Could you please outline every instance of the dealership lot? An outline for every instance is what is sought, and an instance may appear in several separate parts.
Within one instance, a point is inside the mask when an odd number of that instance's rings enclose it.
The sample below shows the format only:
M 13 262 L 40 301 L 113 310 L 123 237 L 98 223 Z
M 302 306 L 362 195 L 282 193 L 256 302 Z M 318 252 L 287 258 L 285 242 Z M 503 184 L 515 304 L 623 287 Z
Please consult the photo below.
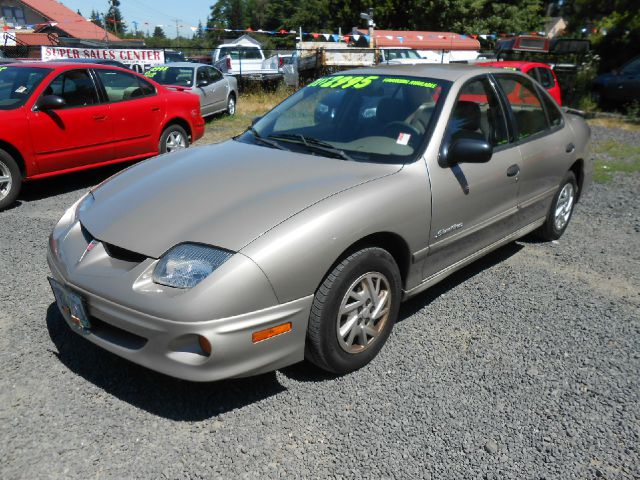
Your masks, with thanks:
M 638 445 L 640 441 L 640 202 L 637 197 L 640 174 L 617 175 L 611 183 L 595 185 L 578 206 L 571 224 L 560 242 L 546 244 L 527 239 L 505 247 L 465 269 L 406 304 L 388 343 L 371 365 L 349 375 L 335 379 L 304 363 L 260 377 L 207 384 L 191 384 L 157 374 L 108 354 L 71 332 L 59 317 L 46 278 L 48 273 L 45 257 L 48 233 L 65 209 L 87 189 L 118 170 L 112 168 L 59 177 L 25 186 L 17 206 L 0 214 L 0 438 L 1 478 L 266 478 L 594 478 L 637 478 L 640 474 Z M 639 145 L 640 134 L 595 128 L 595 138 L 612 138 Z

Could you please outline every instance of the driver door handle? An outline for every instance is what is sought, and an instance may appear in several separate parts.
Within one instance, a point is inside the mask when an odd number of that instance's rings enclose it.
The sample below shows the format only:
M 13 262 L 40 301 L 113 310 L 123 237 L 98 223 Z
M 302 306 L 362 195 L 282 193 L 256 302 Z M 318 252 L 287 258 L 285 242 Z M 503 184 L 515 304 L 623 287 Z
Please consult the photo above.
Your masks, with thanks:
M 516 164 L 514 164 L 507 168 L 507 177 L 512 177 L 516 176 L 520 173 L 520 169 L 518 165 Z

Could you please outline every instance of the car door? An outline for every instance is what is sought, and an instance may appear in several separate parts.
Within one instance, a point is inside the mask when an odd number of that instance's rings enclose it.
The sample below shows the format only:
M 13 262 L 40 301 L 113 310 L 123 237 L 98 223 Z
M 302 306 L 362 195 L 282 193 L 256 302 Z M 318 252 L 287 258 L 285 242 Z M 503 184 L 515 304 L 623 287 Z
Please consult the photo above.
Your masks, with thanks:
M 112 160 L 114 153 L 112 144 L 113 134 L 113 127 L 108 105 L 100 101 L 94 78 L 91 71 L 86 69 L 75 69 L 62 72 L 49 83 L 41 95 L 57 95 L 65 100 L 65 107 L 53 110 L 41 111 L 35 106 L 28 114 L 29 129 L 32 146 L 39 172 L 44 173 L 76 168 L 91 164 Z
M 211 83 L 213 87 L 213 99 L 214 107 L 216 112 L 226 109 L 227 105 L 227 100 L 229 92 L 229 82 L 219 70 L 213 67 L 207 67 Z
M 164 117 L 164 104 L 153 85 L 136 74 L 114 69 L 101 68 L 95 70 L 101 85 L 102 92 L 108 102 L 109 111 L 113 121 L 113 138 L 114 158 L 121 160 L 127 158 L 134 158 L 154 154 L 158 152 L 160 128 Z
M 432 195 L 432 216 L 429 255 L 423 270 L 423 277 L 428 278 L 444 268 L 468 257 L 501 239 L 513 231 L 514 216 L 517 212 L 517 173 L 520 162 L 520 153 L 518 147 L 511 143 L 505 109 L 489 76 L 482 75 L 466 82 L 459 92 L 454 106 L 449 116 L 447 129 L 441 145 L 441 155 L 461 132 L 481 133 L 493 147 L 492 159 L 485 163 L 459 163 L 446 168 L 438 164 L 430 166 L 429 173 Z
M 568 127 L 564 125 L 563 119 L 556 103 L 527 77 L 508 74 L 493 74 L 496 83 L 503 92 L 514 127 L 515 142 L 520 152 L 521 159 L 519 175 L 518 204 L 519 211 L 518 220 L 520 226 L 525 226 L 545 216 L 555 193 L 562 179 L 566 173 L 567 157 L 575 156 L 575 147 L 572 142 L 572 133 Z M 508 94 L 517 90 L 518 95 Z
M 200 98 L 202 115 L 206 116 L 210 115 L 216 111 L 215 98 L 215 86 L 211 80 L 209 74 L 209 68 L 205 66 L 201 66 L 196 69 L 196 79 L 195 88 Z

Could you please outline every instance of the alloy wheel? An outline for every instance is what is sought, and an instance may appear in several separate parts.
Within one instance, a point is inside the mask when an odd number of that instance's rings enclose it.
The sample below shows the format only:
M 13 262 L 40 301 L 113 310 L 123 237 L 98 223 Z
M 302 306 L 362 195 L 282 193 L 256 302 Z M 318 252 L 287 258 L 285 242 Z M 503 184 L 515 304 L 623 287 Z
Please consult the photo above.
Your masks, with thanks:
M 554 224 L 556 230 L 561 231 L 566 225 L 569 220 L 574 202 L 575 193 L 573 184 L 568 183 L 562 188 L 555 207 Z
M 171 131 L 167 137 L 166 142 L 166 152 L 168 153 L 177 150 L 186 149 L 186 140 L 184 136 L 181 132 L 177 131 Z
M 0 200 L 4 199 L 8 195 L 11 190 L 13 181 L 9 168 L 4 162 L 0 161 Z
M 388 321 L 392 296 L 388 280 L 385 276 L 377 272 L 369 272 L 358 278 L 348 289 L 341 302 L 337 317 L 336 330 L 339 345 L 345 351 L 352 354 L 362 352 L 371 346 L 384 329 Z

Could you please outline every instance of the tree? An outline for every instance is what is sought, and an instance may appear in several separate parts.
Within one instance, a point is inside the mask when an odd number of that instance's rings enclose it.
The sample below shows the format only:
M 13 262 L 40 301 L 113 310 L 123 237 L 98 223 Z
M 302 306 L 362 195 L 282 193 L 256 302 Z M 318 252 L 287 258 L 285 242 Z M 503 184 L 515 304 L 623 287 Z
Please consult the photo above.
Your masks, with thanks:
M 211 7 L 211 12 L 208 27 L 242 30 L 247 28 L 245 13 L 246 7 L 246 0 L 220 0 Z
M 157 24 L 154 29 L 152 36 L 152 38 L 157 39 L 166 39 L 166 36 L 164 31 L 162 27 L 158 25 Z
M 193 39 L 200 40 L 204 39 L 205 36 L 204 29 L 203 25 L 201 20 L 199 20 L 197 28 L 195 32 L 194 31 Z
M 110 0 L 111 5 L 106 14 L 105 19 L 106 29 L 110 32 L 117 34 L 118 33 L 126 33 L 127 27 L 119 10 L 120 2 L 119 0 Z
M 569 22 L 569 31 L 572 36 L 587 37 L 592 43 L 594 52 L 600 55 L 600 71 L 607 71 L 619 66 L 627 60 L 640 54 L 640 11 L 637 0 L 569 0 L 565 4 L 564 12 Z
M 104 28 L 104 25 L 102 21 L 99 13 L 94 10 L 92 10 L 90 18 L 91 22 L 101 28 Z

